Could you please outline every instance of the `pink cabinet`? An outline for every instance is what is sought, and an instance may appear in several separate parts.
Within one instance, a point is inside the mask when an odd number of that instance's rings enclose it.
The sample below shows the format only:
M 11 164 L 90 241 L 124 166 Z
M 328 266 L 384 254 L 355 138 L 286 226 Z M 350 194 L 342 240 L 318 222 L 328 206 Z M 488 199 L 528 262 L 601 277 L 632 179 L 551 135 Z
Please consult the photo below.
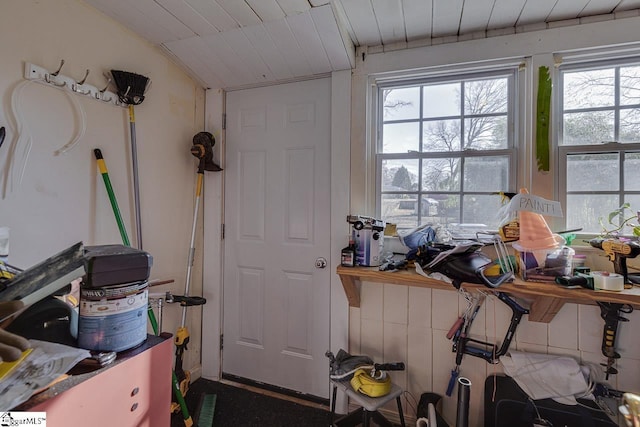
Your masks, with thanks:
M 170 427 L 170 420 L 172 360 L 173 354 L 172 349 L 173 341 L 167 337 L 150 336 L 142 346 L 119 355 L 118 359 L 114 365 L 89 374 L 74 376 L 54 386 L 33 400 L 44 400 L 25 410 L 46 412 L 47 425 L 53 427 L 114 427 Z M 74 385 L 64 387 L 67 381 L 81 381 Z M 67 388 L 61 392 L 56 388 Z

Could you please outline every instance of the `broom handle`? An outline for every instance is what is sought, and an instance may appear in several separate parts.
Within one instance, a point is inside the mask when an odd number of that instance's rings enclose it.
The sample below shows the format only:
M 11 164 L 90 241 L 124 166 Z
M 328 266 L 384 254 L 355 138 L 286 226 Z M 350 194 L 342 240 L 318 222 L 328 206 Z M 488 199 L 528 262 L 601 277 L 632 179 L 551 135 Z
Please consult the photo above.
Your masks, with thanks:
M 134 196 L 136 227 L 136 232 L 138 249 L 143 250 L 141 224 L 140 199 L 139 189 L 138 168 L 137 147 L 136 140 L 135 117 L 133 104 L 128 106 L 130 127 L 131 149 L 133 172 Z
M 189 252 L 188 256 L 187 273 L 185 283 L 185 296 L 189 297 L 192 269 L 194 263 L 196 228 L 203 183 L 204 171 L 197 173 L 196 198 L 194 211 Z M 186 311 L 187 307 L 186 303 L 183 307 L 182 314 L 181 326 L 185 328 L 186 320 Z
M 98 167 L 103 179 L 105 186 L 112 208 L 122 239 L 124 246 L 130 246 L 130 245 L 126 229 L 122 218 L 111 182 L 108 173 L 107 166 L 100 149 L 94 149 L 94 154 L 96 158 Z

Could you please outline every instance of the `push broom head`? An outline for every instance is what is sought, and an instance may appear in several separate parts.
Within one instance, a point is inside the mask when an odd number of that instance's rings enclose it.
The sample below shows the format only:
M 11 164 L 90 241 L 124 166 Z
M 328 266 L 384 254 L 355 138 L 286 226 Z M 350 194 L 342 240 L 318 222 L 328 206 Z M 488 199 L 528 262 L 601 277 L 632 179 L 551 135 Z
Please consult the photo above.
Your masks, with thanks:
M 121 102 L 128 105 L 138 105 L 142 103 L 151 80 L 147 77 L 133 73 L 119 70 L 111 70 L 112 77 L 117 88 L 117 94 Z

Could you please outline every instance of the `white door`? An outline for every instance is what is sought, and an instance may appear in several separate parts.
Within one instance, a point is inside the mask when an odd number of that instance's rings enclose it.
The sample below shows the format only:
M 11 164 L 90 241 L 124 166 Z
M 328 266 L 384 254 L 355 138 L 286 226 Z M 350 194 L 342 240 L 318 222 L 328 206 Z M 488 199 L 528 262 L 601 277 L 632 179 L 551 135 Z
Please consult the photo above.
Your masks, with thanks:
M 225 194 L 223 373 L 233 375 L 324 398 L 328 397 L 328 359 L 323 355 L 329 348 L 330 320 L 330 264 L 322 268 L 323 259 L 330 260 L 330 80 L 326 78 L 259 88 L 228 92 L 226 103 L 227 120 Z

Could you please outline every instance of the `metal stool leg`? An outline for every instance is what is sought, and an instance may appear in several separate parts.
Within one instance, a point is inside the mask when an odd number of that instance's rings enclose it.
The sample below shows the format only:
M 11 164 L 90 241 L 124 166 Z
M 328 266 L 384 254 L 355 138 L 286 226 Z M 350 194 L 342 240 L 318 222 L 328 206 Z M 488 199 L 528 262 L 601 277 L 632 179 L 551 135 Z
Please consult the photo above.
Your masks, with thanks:
M 332 399 L 331 403 L 330 422 L 330 426 L 333 426 L 336 402 L 337 392 L 337 386 L 333 384 Z
M 370 425 L 370 415 L 369 411 L 365 410 L 363 410 L 363 427 L 369 427 Z
M 401 401 L 401 397 L 399 395 L 396 400 L 397 400 L 397 403 L 399 415 L 402 427 L 406 427 L 405 423 Z

